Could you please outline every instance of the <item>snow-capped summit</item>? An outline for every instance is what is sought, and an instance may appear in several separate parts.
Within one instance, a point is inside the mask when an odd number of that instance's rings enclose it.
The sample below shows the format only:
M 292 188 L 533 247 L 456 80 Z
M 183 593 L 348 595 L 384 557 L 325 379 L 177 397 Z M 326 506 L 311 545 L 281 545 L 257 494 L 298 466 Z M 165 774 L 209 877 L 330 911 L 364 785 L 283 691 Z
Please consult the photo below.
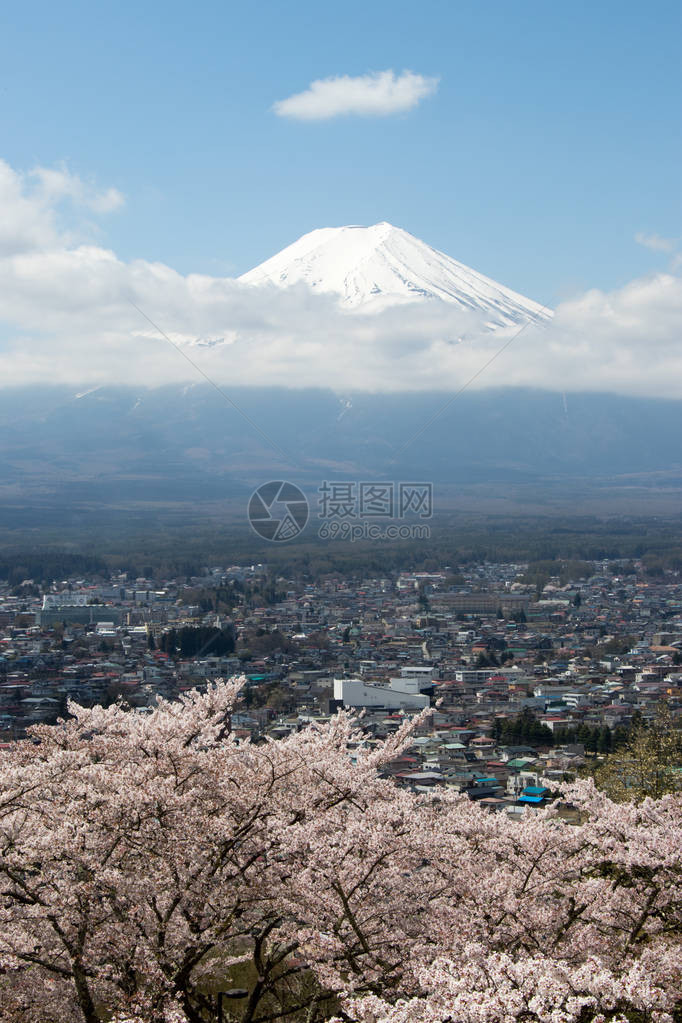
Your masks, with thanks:
M 274 284 L 285 288 L 303 281 L 316 291 L 339 295 L 341 305 L 348 308 L 379 309 L 406 302 L 435 299 L 455 304 L 466 310 L 484 313 L 488 327 L 495 328 L 536 320 L 548 320 L 552 314 L 537 303 L 501 285 L 428 245 L 401 229 L 383 221 L 370 227 L 350 226 L 314 230 L 239 278 L 241 282 L 254 285 Z

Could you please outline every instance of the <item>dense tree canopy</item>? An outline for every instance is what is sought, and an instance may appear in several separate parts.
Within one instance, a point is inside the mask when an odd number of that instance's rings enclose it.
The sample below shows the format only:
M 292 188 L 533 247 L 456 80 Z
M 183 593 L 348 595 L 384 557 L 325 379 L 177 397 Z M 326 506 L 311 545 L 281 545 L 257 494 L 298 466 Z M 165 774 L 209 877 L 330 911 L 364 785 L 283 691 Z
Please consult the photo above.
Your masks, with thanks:
M 203 626 L 184 626 L 178 629 L 172 628 L 161 635 L 159 642 L 159 649 L 170 654 L 178 654 L 182 657 L 219 656 L 230 654 L 235 650 L 235 638 L 234 629 L 230 626 L 220 628 Z
M 0 1019 L 19 1023 L 171 1023 L 317 1021 L 338 1017 L 365 1023 L 501 1023 L 605 1023 L 679 1020 L 682 1009 L 682 803 L 679 795 L 615 804 L 589 781 L 577 783 L 564 795 L 581 809 L 581 824 L 568 825 L 554 808 L 527 812 L 520 823 L 487 811 L 456 793 L 414 795 L 381 778 L 381 769 L 409 740 L 409 724 L 382 746 L 366 748 L 356 724 L 344 714 L 278 742 L 239 743 L 231 732 L 230 717 L 241 682 L 233 680 L 158 706 L 151 713 L 71 706 L 72 719 L 55 727 L 38 726 L 30 740 L 0 755 Z
M 551 729 L 545 724 L 537 719 L 533 712 L 526 708 L 517 716 L 510 718 L 495 718 L 493 733 L 497 741 L 504 743 L 532 743 L 548 745 L 552 745 L 555 740 Z

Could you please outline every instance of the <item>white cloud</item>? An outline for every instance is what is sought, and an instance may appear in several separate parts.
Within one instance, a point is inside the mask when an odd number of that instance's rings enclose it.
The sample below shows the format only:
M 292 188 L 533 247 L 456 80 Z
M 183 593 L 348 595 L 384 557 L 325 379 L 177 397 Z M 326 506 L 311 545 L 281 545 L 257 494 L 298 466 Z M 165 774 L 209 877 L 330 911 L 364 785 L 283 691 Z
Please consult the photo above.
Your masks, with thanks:
M 341 391 L 453 391 L 465 384 L 508 340 L 514 331 L 487 332 L 475 316 L 441 302 L 409 304 L 375 313 L 342 311 L 331 296 L 314 294 L 303 284 L 288 289 L 251 287 L 228 278 L 180 274 L 167 265 L 139 260 L 125 262 L 112 251 L 59 230 L 54 208 L 62 201 L 59 182 L 52 186 L 52 205 L 31 179 L 0 163 L 0 311 L 0 381 L 4 384 L 70 382 L 79 390 L 102 383 L 149 385 L 200 380 L 200 374 L 168 344 L 130 303 L 137 305 L 216 382 L 221 384 L 329 387 Z M 612 292 L 593 290 L 557 308 L 553 321 L 544 328 L 527 328 L 472 384 L 477 390 L 495 386 L 528 386 L 563 391 L 600 391 L 682 399 L 682 277 L 670 272 L 646 276 Z
M 56 243 L 56 236 L 53 211 L 27 190 L 26 179 L 17 173 L 5 162 L 0 159 L 0 257 L 40 247 L 48 246 Z
M 27 173 L 20 173 L 0 159 L 0 256 L 64 245 L 68 239 L 74 240 L 79 231 L 68 233 L 60 226 L 64 206 L 70 213 L 71 227 L 76 226 L 80 211 L 85 210 L 91 213 L 102 214 L 114 211 L 125 203 L 122 194 L 115 188 L 99 190 L 65 168 L 35 168 Z M 80 223 L 80 234 L 88 238 L 92 233 L 92 224 Z
M 676 239 L 665 238 L 655 233 L 647 234 L 639 231 L 635 236 L 636 242 L 642 246 L 658 252 L 671 253 L 675 250 L 677 243 Z
M 69 200 L 78 206 L 82 206 L 96 213 L 102 214 L 112 212 L 121 207 L 125 201 L 123 195 L 116 188 L 109 188 L 103 191 L 97 190 L 93 185 L 86 183 L 79 177 L 65 168 L 51 168 L 37 167 L 29 172 L 29 176 L 37 182 L 37 195 L 46 203 L 52 205 L 64 200 Z
M 433 94 L 438 87 L 438 78 L 421 76 L 408 70 L 397 76 L 392 69 L 354 77 L 345 75 L 313 81 L 306 90 L 275 103 L 272 108 L 277 115 L 302 120 L 322 120 L 344 115 L 381 116 L 394 114 L 412 109 L 423 99 Z

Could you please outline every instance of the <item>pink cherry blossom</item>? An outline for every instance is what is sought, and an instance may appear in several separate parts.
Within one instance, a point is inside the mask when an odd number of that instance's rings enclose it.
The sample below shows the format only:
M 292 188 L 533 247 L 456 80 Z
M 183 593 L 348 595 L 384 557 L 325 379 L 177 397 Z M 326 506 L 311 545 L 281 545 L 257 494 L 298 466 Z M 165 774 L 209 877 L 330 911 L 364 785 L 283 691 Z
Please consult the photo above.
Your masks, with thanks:
M 586 781 L 568 787 L 563 797 L 581 809 L 582 823 L 570 826 L 551 806 L 513 821 L 449 792 L 414 796 L 381 776 L 382 767 L 411 743 L 410 723 L 383 744 L 367 749 L 358 723 L 345 713 L 279 741 L 254 744 L 234 738 L 230 718 L 243 680 L 234 678 L 172 702 L 160 700 L 152 713 L 70 706 L 71 719 L 54 727 L 38 726 L 29 740 L 0 754 L 0 1019 L 20 1023 L 203 1023 L 223 1017 L 247 1023 L 328 1019 L 341 1012 L 360 1023 L 496 1023 L 508 1020 L 547 1023 L 673 1021 L 682 1010 L 682 797 L 673 795 L 638 805 L 615 804 Z M 237 998 L 222 999 L 220 993 L 237 988 Z

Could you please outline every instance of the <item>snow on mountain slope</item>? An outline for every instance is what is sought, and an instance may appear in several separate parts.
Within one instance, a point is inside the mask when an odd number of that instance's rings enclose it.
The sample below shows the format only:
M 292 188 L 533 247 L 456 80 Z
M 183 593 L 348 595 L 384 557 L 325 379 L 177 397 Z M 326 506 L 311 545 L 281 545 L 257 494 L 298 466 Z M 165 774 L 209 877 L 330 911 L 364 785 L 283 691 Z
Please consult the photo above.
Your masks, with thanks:
M 370 312 L 405 302 L 438 299 L 475 313 L 483 313 L 491 329 L 527 322 L 548 320 L 552 314 L 537 303 L 499 284 L 433 248 L 401 229 L 384 222 L 370 227 L 352 226 L 314 230 L 239 278 L 241 282 L 254 285 L 274 284 L 285 288 L 303 281 L 317 292 L 339 294 L 342 307 Z

